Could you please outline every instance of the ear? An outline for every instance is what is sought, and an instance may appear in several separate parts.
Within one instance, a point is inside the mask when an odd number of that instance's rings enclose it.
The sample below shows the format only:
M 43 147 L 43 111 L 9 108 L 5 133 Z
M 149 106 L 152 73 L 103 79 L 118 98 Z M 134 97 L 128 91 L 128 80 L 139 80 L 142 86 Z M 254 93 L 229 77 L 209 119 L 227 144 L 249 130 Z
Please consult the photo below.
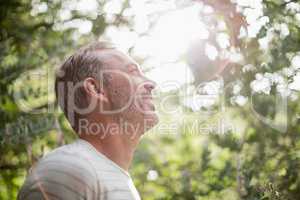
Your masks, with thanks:
M 85 91 L 90 97 L 94 97 L 100 100 L 101 101 L 108 102 L 108 99 L 103 87 L 100 87 L 100 82 L 91 77 L 89 77 L 84 80 L 83 85 Z

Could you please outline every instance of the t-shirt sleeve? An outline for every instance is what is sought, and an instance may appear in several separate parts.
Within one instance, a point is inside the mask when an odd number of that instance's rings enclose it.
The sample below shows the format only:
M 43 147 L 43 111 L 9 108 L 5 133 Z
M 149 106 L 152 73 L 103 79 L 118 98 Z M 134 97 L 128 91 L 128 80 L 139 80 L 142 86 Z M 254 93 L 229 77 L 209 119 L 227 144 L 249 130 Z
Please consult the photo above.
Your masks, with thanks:
M 18 195 L 18 200 L 71 200 L 94 200 L 99 199 L 98 194 L 99 182 L 95 170 L 88 160 L 79 157 L 73 154 L 63 153 L 50 155 L 40 161 L 34 169 L 32 169 Z

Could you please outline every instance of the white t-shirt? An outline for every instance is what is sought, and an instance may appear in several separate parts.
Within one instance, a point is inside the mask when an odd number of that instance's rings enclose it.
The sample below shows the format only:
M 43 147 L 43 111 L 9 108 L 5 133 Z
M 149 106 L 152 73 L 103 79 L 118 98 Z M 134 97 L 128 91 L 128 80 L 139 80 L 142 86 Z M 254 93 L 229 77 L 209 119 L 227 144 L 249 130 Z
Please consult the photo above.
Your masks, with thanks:
M 32 169 L 19 193 L 18 198 L 20 200 L 40 200 L 44 199 L 49 200 L 140 200 L 140 197 L 135 187 L 129 174 L 115 163 L 96 150 L 91 144 L 84 140 L 79 139 L 71 144 L 63 146 L 53 151 L 42 158 L 36 166 Z

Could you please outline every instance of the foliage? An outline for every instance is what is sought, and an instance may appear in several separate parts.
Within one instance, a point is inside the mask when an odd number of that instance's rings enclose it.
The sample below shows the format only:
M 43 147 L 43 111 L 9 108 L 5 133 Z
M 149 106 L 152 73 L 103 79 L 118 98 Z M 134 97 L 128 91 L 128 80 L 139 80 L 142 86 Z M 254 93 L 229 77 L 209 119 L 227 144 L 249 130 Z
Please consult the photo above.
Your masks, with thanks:
M 178 115 L 161 114 L 161 124 L 177 125 L 175 130 L 159 129 L 160 125 L 148 133 L 143 139 L 136 153 L 131 172 L 137 187 L 144 199 L 207 199 L 282 200 L 297 200 L 300 195 L 300 145 L 299 134 L 300 128 L 298 115 L 300 108 L 298 101 L 298 91 L 292 90 L 290 86 L 298 73 L 300 66 L 293 65 L 293 60 L 300 52 L 300 6 L 297 1 L 263 0 L 263 16 L 269 19 L 260 29 L 256 37 L 244 37 L 234 43 L 244 58 L 244 62 L 231 64 L 235 75 L 227 74 L 223 82 L 226 91 L 219 96 L 225 99 L 226 108 L 225 112 L 215 107 L 209 108 L 210 114 L 207 118 L 207 110 L 191 110 L 181 103 L 180 92 L 175 91 L 176 98 L 170 103 L 175 107 L 181 107 L 183 112 Z M 124 14 L 130 6 L 130 1 L 122 1 L 120 12 L 113 15 L 103 14 L 103 8 L 110 1 L 98 0 L 99 12 L 95 14 L 81 11 L 75 8 L 70 11 L 71 15 L 65 18 L 61 18 L 61 11 L 65 5 L 63 1 L 31 0 L 11 0 L 0 4 L 1 15 L 0 48 L 0 119 L 0 199 L 15 199 L 19 188 L 30 166 L 41 156 L 59 145 L 73 141 L 75 137 L 61 112 L 57 112 L 52 90 L 47 89 L 53 85 L 53 71 L 67 55 L 83 44 L 101 37 L 108 27 L 133 27 L 133 19 Z M 91 32 L 83 34 L 73 27 L 64 27 L 63 25 L 75 20 L 84 20 L 92 23 Z M 287 126 L 282 125 L 285 121 L 276 108 L 276 98 L 287 98 Z M 223 12 L 216 12 L 218 20 L 227 20 L 228 32 L 237 34 L 236 29 L 245 23 L 228 25 L 228 16 L 222 16 Z M 254 82 L 275 79 L 265 91 L 255 91 Z M 228 129 L 221 135 L 217 125 L 224 120 L 228 120 L 238 128 Z M 249 100 L 245 105 L 239 106 L 232 100 L 242 96 Z M 261 48 L 261 41 L 271 34 L 268 48 Z M 208 3 L 218 11 L 218 6 L 222 7 L 220 1 L 201 1 Z M 33 75 L 44 71 L 48 75 L 37 80 Z M 289 33 L 284 36 L 281 27 L 286 25 Z M 26 100 L 21 105 L 16 98 L 16 94 Z M 201 74 L 194 71 L 196 80 L 201 80 Z M 232 1 L 222 1 L 232 9 Z M 261 122 L 263 117 L 271 120 L 268 124 Z M 238 92 L 232 92 L 237 85 L 241 88 Z M 210 124 L 213 128 L 209 128 L 204 124 Z M 277 126 L 270 127 L 271 122 Z M 298 8 L 293 10 L 291 5 Z M 238 40 L 235 34 L 234 40 Z M 22 105 L 26 105 L 26 110 Z

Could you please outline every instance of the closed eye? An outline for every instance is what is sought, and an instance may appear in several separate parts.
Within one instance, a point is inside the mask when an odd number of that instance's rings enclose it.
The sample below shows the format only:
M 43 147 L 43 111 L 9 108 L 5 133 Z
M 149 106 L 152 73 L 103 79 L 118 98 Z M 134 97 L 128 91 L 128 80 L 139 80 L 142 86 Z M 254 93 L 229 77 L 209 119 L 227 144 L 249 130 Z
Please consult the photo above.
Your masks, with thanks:
M 135 66 L 131 66 L 129 70 L 129 73 L 136 75 L 142 75 L 141 71 Z
M 134 69 L 129 72 L 133 73 L 137 75 L 141 75 L 141 74 L 140 70 L 136 69 Z

